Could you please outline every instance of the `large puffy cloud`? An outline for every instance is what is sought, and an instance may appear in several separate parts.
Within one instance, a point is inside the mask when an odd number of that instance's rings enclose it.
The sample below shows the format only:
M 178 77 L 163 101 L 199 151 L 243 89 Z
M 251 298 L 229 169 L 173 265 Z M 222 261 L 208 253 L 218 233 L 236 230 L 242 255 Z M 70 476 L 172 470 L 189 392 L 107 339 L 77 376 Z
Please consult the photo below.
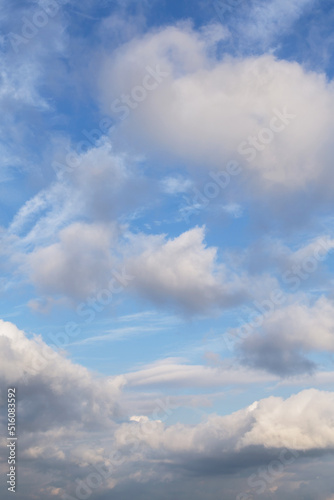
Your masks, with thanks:
M 123 378 L 98 380 L 86 368 L 74 364 L 63 355 L 54 351 L 42 341 L 40 337 L 29 338 L 12 323 L 1 321 L 0 326 L 1 358 L 0 376 L 2 383 L 2 402 L 6 396 L 3 388 L 9 385 L 20 386 L 19 402 L 20 408 L 20 414 L 25 423 L 25 431 L 29 432 L 37 428 L 42 432 L 55 426 L 61 428 L 67 423 L 88 429 L 98 421 L 100 425 L 108 426 L 112 417 L 118 413 L 118 400 L 120 389 L 125 382 Z
M 271 306 L 271 311 L 267 310 L 261 317 L 261 326 L 256 333 L 247 336 L 238 346 L 238 350 L 241 355 L 243 362 L 254 367 L 265 369 L 273 373 L 285 376 L 312 371 L 316 367 L 315 363 L 308 358 L 306 354 L 313 351 L 324 352 L 334 350 L 334 309 L 332 301 L 323 296 L 310 305 L 307 301 L 291 303 L 275 311 Z
M 334 393 L 310 389 L 291 396 L 286 400 L 276 397 L 270 397 L 254 403 L 249 407 L 226 416 L 211 416 L 204 422 L 193 427 L 180 424 L 166 426 L 161 422 L 152 422 L 143 419 L 137 432 L 151 448 L 160 449 L 183 453 L 191 451 L 197 453 L 223 454 L 229 451 L 239 451 L 249 446 L 262 446 L 266 448 L 288 448 L 298 450 L 325 449 L 334 449 L 334 431 L 330 411 L 334 404 Z M 136 427 L 136 423 L 132 422 L 121 425 L 116 432 L 116 436 L 120 444 L 126 445 L 126 434 L 130 427 Z M 145 429 L 139 429 L 146 426 L 156 430 L 145 435 Z
M 210 493 L 209 498 L 220 498 L 221 488 L 224 492 L 224 498 L 246 500 L 257 498 L 269 499 L 274 498 L 280 499 L 285 497 L 300 498 L 298 490 L 301 483 L 312 485 L 304 473 L 311 463 L 314 467 L 315 455 L 321 463 L 331 459 L 334 442 L 333 428 L 330 408 L 334 402 L 332 393 L 313 390 L 307 390 L 285 399 L 272 397 L 256 402 L 247 408 L 225 416 L 211 415 L 203 422 L 194 426 L 179 424 L 167 426 L 162 422 L 142 418 L 120 426 L 115 434 L 119 448 L 130 451 L 129 442 L 136 442 L 136 437 L 142 445 L 135 448 L 138 454 L 134 459 L 138 465 L 145 463 L 145 470 L 149 471 L 153 464 L 159 464 L 161 474 L 171 469 L 184 482 L 189 474 L 194 478 L 201 478 L 205 482 L 209 477 L 208 486 L 214 484 L 214 478 L 220 478 L 220 486 L 215 493 Z M 326 492 L 318 495 L 319 498 L 326 498 L 327 487 Z
M 286 497 L 299 498 L 301 484 L 312 486 L 305 473 L 305 469 L 314 464 L 315 455 L 320 462 L 326 462 L 333 450 L 334 438 L 330 406 L 334 404 L 333 393 L 308 390 L 285 399 L 272 397 L 256 402 L 247 408 L 223 417 L 213 415 L 203 422 L 194 426 L 179 424 L 167 426 L 162 422 L 139 418 L 118 428 L 115 435 L 119 448 L 125 450 L 131 450 L 129 443 L 137 442 L 135 436 L 144 447 L 136 447 L 139 453 L 135 461 L 146 464 L 145 471 L 149 470 L 153 464 L 165 464 L 160 470 L 161 474 L 171 469 L 184 481 L 189 474 L 204 481 L 208 478 L 209 498 L 217 498 L 223 488 L 224 498 L 246 500 L 257 498 L 269 499 L 274 498 L 280 499 Z M 215 493 L 210 492 L 215 477 L 220 478 L 220 484 Z M 319 498 L 325 498 L 328 491 L 328 483 L 325 492 L 317 494 Z
M 204 241 L 204 228 L 196 227 L 173 239 L 166 240 L 163 236 L 154 237 L 146 236 L 133 236 L 132 241 L 132 248 L 137 249 L 138 255 L 130 256 L 126 261 L 126 268 L 134 277 L 132 283 L 134 288 L 140 293 L 159 304 L 171 304 L 186 311 L 201 313 L 213 309 L 231 307 L 236 305 L 247 297 L 246 285 L 241 278 L 234 276 L 224 265 L 220 265 L 217 261 L 217 249 L 213 247 L 207 247 Z
M 331 165 L 332 150 L 331 139 L 332 134 L 333 88 L 323 75 L 305 71 L 298 63 L 279 60 L 267 55 L 256 58 L 236 59 L 229 57 L 218 60 L 212 56 L 212 42 L 186 25 L 170 27 L 148 34 L 121 47 L 111 56 L 106 58 L 100 80 L 102 108 L 109 113 L 111 105 L 119 118 L 126 114 L 118 109 L 124 95 L 136 94 L 136 86 L 141 85 L 149 66 L 165 73 L 156 89 L 147 92 L 146 99 L 128 106 L 129 113 L 115 133 L 117 137 L 127 138 L 132 147 L 158 156 L 185 162 L 190 167 L 204 167 L 209 170 L 224 170 L 229 160 L 238 160 L 244 173 L 234 180 L 253 179 L 245 186 L 249 193 L 254 187 L 256 195 L 276 191 L 287 194 L 310 189 L 320 203 L 319 188 L 325 189 L 321 200 L 327 199 L 332 188 L 326 183 Z M 119 102 L 115 104 L 115 96 L 119 96 Z
M 256 422 L 252 428 L 246 432 L 239 442 L 239 446 L 263 444 L 267 447 L 291 447 L 302 450 L 328 448 L 333 448 L 334 442 L 334 430 L 328 409 L 334 404 L 333 393 L 311 389 L 292 396 L 283 402 L 281 398 L 272 397 L 261 401 L 256 405 L 254 412 L 254 418 Z
M 18 498 L 52 498 L 61 492 L 60 486 L 74 482 L 76 477 L 82 476 L 82 470 L 95 463 L 101 462 L 101 450 L 97 444 L 102 432 L 111 432 L 120 413 L 119 405 L 121 390 L 125 382 L 123 377 L 102 378 L 95 375 L 82 366 L 71 362 L 61 353 L 55 352 L 38 337 L 28 338 L 26 334 L 11 323 L 0 321 L 0 328 L 0 388 L 1 402 L 4 406 L 7 399 L 7 387 L 16 387 L 16 409 L 19 423 L 17 429 L 19 437 L 20 455 L 20 485 L 17 489 Z M 1 419 L 2 435 L 2 442 L 6 447 L 5 432 L 7 424 L 3 415 Z M 1 463 L 1 471 L 8 473 L 8 465 Z M 32 473 L 35 480 L 31 481 Z

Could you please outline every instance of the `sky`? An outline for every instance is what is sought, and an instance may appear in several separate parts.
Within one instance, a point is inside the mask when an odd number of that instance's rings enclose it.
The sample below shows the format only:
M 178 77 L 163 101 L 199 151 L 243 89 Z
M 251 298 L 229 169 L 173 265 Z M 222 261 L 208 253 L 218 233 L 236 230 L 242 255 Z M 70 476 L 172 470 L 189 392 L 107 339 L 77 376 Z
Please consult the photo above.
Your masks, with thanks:
M 1 498 L 10 498 L 7 481 L 7 388 L 16 388 L 17 429 L 16 500 L 115 500 L 128 498 L 196 500 L 334 500 L 334 390 L 334 234 L 332 165 L 334 122 L 333 2 L 326 0 L 100 0 L 19 0 L 11 2 L 0 1 L 0 254 L 0 382 Z

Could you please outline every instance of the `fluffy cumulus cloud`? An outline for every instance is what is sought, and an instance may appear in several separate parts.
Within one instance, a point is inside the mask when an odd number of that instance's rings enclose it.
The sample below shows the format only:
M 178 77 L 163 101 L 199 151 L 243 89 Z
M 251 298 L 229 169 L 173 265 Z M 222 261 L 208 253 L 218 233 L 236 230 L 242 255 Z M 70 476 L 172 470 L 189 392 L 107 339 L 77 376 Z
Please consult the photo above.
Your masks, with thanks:
M 82 366 L 74 364 L 61 353 L 55 352 L 38 337 L 28 338 L 26 334 L 11 323 L 0 321 L 1 364 L 0 375 L 1 401 L 4 406 L 7 396 L 7 387 L 19 387 L 17 412 L 20 420 L 20 438 L 21 482 L 29 488 L 29 493 L 22 487 L 21 498 L 36 498 L 40 496 L 52 499 L 59 486 L 59 478 L 63 475 L 67 465 L 72 464 L 72 473 L 80 475 L 80 468 L 95 461 L 101 461 L 94 439 L 97 431 L 112 429 L 115 421 L 120 412 L 119 407 L 120 391 L 125 382 L 122 377 L 100 379 Z M 31 483 L 32 463 L 35 475 L 39 478 L 39 485 Z M 48 481 L 42 478 L 44 473 L 53 475 L 52 485 L 47 485 Z M 82 443 L 86 442 L 89 434 L 91 442 L 83 447 Z M 1 427 L 5 429 L 4 416 L 1 420 Z M 7 469 L 2 463 L 1 470 Z M 67 482 L 65 473 L 63 481 Z
M 155 485 L 164 484 L 169 495 L 181 480 L 186 485 L 189 473 L 205 481 L 210 477 L 223 477 L 230 489 L 229 498 L 239 493 L 243 483 L 235 474 L 244 471 L 245 476 L 254 471 L 254 467 L 265 466 L 272 476 L 273 461 L 278 460 L 283 474 L 293 471 L 292 491 L 297 487 L 309 455 L 321 457 L 334 448 L 334 435 L 332 420 L 334 397 L 331 392 L 305 390 L 286 399 L 271 397 L 256 402 L 246 408 L 226 416 L 210 415 L 197 425 L 167 424 L 166 419 L 175 409 L 167 407 L 157 415 L 125 414 L 122 408 L 122 387 L 131 381 L 125 376 L 96 378 L 86 369 L 67 360 L 63 354 L 54 352 L 38 337 L 29 338 L 13 324 L 3 321 L 0 326 L 1 360 L 0 368 L 2 402 L 6 397 L 5 387 L 20 384 L 18 410 L 20 417 L 21 469 L 20 482 L 24 498 L 80 498 L 87 490 L 93 498 L 107 498 L 112 491 L 116 498 L 121 498 L 122 493 L 131 491 L 132 487 L 155 489 Z M 196 485 L 188 486 L 188 495 L 196 492 Z M 214 498 L 217 491 L 210 491 L 210 498 Z M 5 470 L 5 464 L 1 464 L 1 470 Z M 31 482 L 32 473 L 36 481 Z M 210 480 L 209 488 L 214 487 Z M 273 478 L 279 482 L 275 473 Z M 3 418 L 0 426 L 5 425 Z M 19 491 L 18 498 L 23 498 Z
M 164 157 L 184 162 L 191 168 L 202 168 L 215 171 L 223 171 L 231 160 L 239 162 L 243 174 L 236 177 L 235 181 L 252 180 L 245 190 L 265 196 L 267 192 L 293 193 L 310 189 L 315 192 L 322 187 L 324 198 L 330 195 L 331 188 L 325 180 L 331 167 L 332 147 L 332 117 L 334 101 L 332 84 L 327 81 L 324 75 L 308 72 L 298 63 L 279 60 L 270 55 L 239 59 L 228 56 L 218 59 L 212 55 L 212 40 L 185 24 L 155 31 L 122 46 L 110 57 L 106 57 L 100 80 L 102 109 L 120 119 L 121 125 L 115 133 L 117 137 L 127 138 L 131 147 L 154 156 L 157 151 L 164 153 Z M 220 181 L 223 186 L 227 179 L 221 175 Z M 145 90 L 145 82 L 149 82 L 150 90 Z
M 292 498 L 298 498 L 300 485 L 313 487 L 306 477 L 305 470 L 316 454 L 320 463 L 327 462 L 323 457 L 333 449 L 333 428 L 328 408 L 334 402 L 332 393 L 309 390 L 292 396 L 286 400 L 272 397 L 256 402 L 250 406 L 233 414 L 221 417 L 215 415 L 209 416 L 207 420 L 195 426 L 179 424 L 167 426 L 162 422 L 136 417 L 132 422 L 124 424 L 116 431 L 116 437 L 119 448 L 128 449 L 128 442 L 134 439 L 134 433 L 145 447 L 139 448 L 141 452 L 137 458 L 140 463 L 146 463 L 146 471 L 152 463 L 157 463 L 162 454 L 165 463 L 170 465 L 175 471 L 176 480 L 186 481 L 185 477 L 190 474 L 194 478 L 201 478 L 200 483 L 207 484 L 209 498 L 215 498 L 222 487 L 226 498 L 248 499 L 253 498 L 282 498 L 287 494 Z M 168 468 L 166 464 L 158 473 L 162 476 Z M 190 493 L 197 498 L 198 486 Z M 326 498 L 326 491 L 318 494 L 320 498 Z M 220 479 L 217 486 L 212 478 Z M 215 492 L 210 491 L 214 483 L 216 488 Z M 277 496 L 273 497 L 272 492 L 276 492 Z M 330 491 L 329 484 L 325 490 Z
M 329 410 L 334 404 L 334 398 L 332 393 L 319 391 L 313 389 L 301 392 L 285 400 L 281 398 L 271 397 L 254 403 L 249 407 L 226 416 L 209 416 L 207 421 L 192 427 L 179 424 L 166 427 L 162 422 L 153 422 L 143 418 L 141 423 L 156 429 L 147 435 L 142 431 L 142 439 L 153 449 L 164 449 L 182 454 L 191 452 L 211 455 L 222 456 L 228 452 L 237 452 L 250 446 L 262 446 L 266 448 L 286 448 L 298 450 L 325 449 L 332 449 L 334 445 L 334 431 Z M 126 445 L 126 432 L 132 427 L 137 428 L 135 421 L 121 425 L 116 434 L 119 444 Z
M 290 304 L 276 310 L 268 308 L 261 317 L 261 326 L 241 342 L 237 348 L 243 360 L 247 364 L 258 368 L 262 368 L 274 373 L 284 376 L 313 371 L 316 367 L 315 363 L 308 358 L 307 354 L 314 352 L 332 352 L 334 348 L 334 308 L 332 300 L 322 296 L 312 304 L 308 304 L 307 301 Z
M 237 304 L 245 298 L 246 294 L 245 284 L 230 275 L 224 266 L 217 263 L 217 248 L 207 247 L 204 241 L 204 228 L 197 227 L 184 233 L 173 239 L 166 240 L 164 236 L 152 237 L 134 237 L 133 248 L 140 248 L 139 254 L 129 258 L 126 264 L 127 268 L 134 277 L 133 286 L 143 294 L 155 302 L 163 304 L 168 303 L 176 304 L 185 311 L 202 313 L 211 309 L 230 307 Z
M 101 426 L 109 425 L 109 421 L 117 412 L 117 402 L 119 391 L 125 380 L 120 379 L 111 379 L 97 380 L 87 369 L 68 360 L 62 353 L 58 353 L 43 342 L 41 338 L 36 336 L 30 339 L 12 323 L 1 321 L 0 328 L 1 353 L 1 372 L 2 402 L 6 396 L 5 391 L 6 386 L 19 384 L 21 389 L 20 400 L 20 413 L 25 422 L 25 431 L 31 432 L 37 429 L 43 432 L 55 426 L 61 428 L 66 424 L 75 425 L 79 428 L 94 426 L 97 420 Z

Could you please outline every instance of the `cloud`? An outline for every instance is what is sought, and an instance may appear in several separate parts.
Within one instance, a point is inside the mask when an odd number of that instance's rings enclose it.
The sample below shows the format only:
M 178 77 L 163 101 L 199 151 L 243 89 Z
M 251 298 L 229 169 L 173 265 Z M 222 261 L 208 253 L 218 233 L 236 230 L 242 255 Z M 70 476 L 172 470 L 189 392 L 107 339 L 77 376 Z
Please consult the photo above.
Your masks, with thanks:
M 137 206 L 145 192 L 144 182 L 139 173 L 133 171 L 133 166 L 127 158 L 115 155 L 109 142 L 100 133 L 100 140 L 96 140 L 95 130 L 86 132 L 95 139 L 82 141 L 75 147 L 62 140 L 55 140 L 54 167 L 58 177 L 57 181 L 51 183 L 49 187 L 40 191 L 20 208 L 14 217 L 9 227 L 9 233 L 21 236 L 21 246 L 29 247 L 44 244 L 57 236 L 59 230 L 74 221 L 87 220 L 96 223 L 104 223 L 112 221 L 118 216 L 131 212 L 133 208 Z
M 332 426 L 328 417 L 328 407 L 334 403 L 333 393 L 310 389 L 299 393 L 290 397 L 284 401 L 280 398 L 271 397 L 259 402 L 254 410 L 255 425 L 241 438 L 238 444 L 240 446 L 263 444 L 267 447 L 292 447 L 296 449 L 305 450 L 313 448 L 320 449 L 325 447 L 333 448 L 333 440 L 334 436 Z
M 229 254 L 231 259 L 236 263 L 245 268 L 252 274 L 258 274 L 265 271 L 279 273 L 282 282 L 294 291 L 304 282 L 306 285 L 318 278 L 318 280 L 323 282 L 327 279 L 322 272 L 323 268 L 322 265 L 329 257 L 334 247 L 334 241 L 327 233 L 323 235 L 305 239 L 299 243 L 297 247 L 292 248 L 279 239 L 274 239 L 270 236 L 266 236 L 258 240 L 243 251 L 241 255 Z
M 303 350 L 298 344 L 292 341 L 284 343 L 277 337 L 271 338 L 263 338 L 254 337 L 252 341 L 244 342 L 241 348 L 242 358 L 242 362 L 250 366 L 265 369 L 269 372 L 282 376 L 289 376 L 304 373 L 313 373 L 317 366 L 314 362 L 310 360 L 303 354 Z
M 153 363 L 131 373 L 125 375 L 127 382 L 130 387 L 139 387 L 146 386 L 151 387 L 155 386 L 176 387 L 221 387 L 253 384 L 266 382 L 271 379 L 267 375 L 260 371 L 246 369 L 226 363 L 221 366 L 215 367 L 200 365 L 194 365 L 186 363 L 181 360 L 172 358 L 168 358 Z
M 112 271 L 116 262 L 111 253 L 112 243 L 117 237 L 116 231 L 111 225 L 75 223 L 60 231 L 59 242 L 44 248 L 40 248 L 33 252 L 28 258 L 31 279 L 39 289 L 48 294 L 61 294 L 79 299 L 84 298 L 106 286 L 112 275 Z
M 128 257 L 125 261 L 125 266 L 134 277 L 133 286 L 139 294 L 160 305 L 171 305 L 186 312 L 198 314 L 221 308 L 233 307 L 245 299 L 247 294 L 244 283 L 233 276 L 229 276 L 229 271 L 217 263 L 217 249 L 213 247 L 207 247 L 204 241 L 204 228 L 196 227 L 173 239 L 166 240 L 163 236 L 147 236 L 141 235 L 131 237 L 131 247 L 137 249 L 137 255 Z
M 276 310 L 267 311 L 262 317 L 261 325 L 257 332 L 245 338 L 237 348 L 243 362 L 250 366 L 265 369 L 270 372 L 282 376 L 288 376 L 311 372 L 316 368 L 315 363 L 307 358 L 307 354 L 311 352 L 334 352 L 334 307 L 331 300 L 323 296 L 310 305 L 306 302 L 296 302 Z
M 21 276 L 28 275 L 40 291 L 46 294 L 57 294 L 62 293 L 67 297 L 78 299 L 104 287 L 115 263 L 115 258 L 112 251 L 117 245 L 119 235 L 122 231 L 121 225 L 116 222 L 119 217 L 127 217 L 142 202 L 146 189 L 145 182 L 139 172 L 134 173 L 131 162 L 113 153 L 109 143 L 102 139 L 95 146 L 87 142 L 87 149 L 79 154 L 71 148 L 66 156 L 67 147 L 60 140 L 57 161 L 58 180 L 51 183 L 49 187 L 41 190 L 34 196 L 26 201 L 17 212 L 4 235 L 7 246 L 8 264 L 15 265 Z
M 223 2 L 216 1 L 216 11 L 222 23 L 227 25 L 233 36 L 237 40 L 236 45 L 244 52 L 260 52 L 276 48 L 283 35 L 289 33 L 295 22 L 310 10 L 309 8 L 313 6 L 316 2 L 315 0 L 299 0 L 292 3 L 287 0 L 271 0 L 267 1 L 257 0 L 246 4 L 243 2 L 237 2 L 238 4 L 226 10 Z M 231 15 L 227 19 L 226 15 L 229 11 Z
M 229 254 L 219 255 L 216 247 L 207 246 L 205 240 L 205 227 L 196 227 L 169 239 L 165 234 L 155 235 L 131 232 L 125 225 L 121 226 L 116 222 L 102 223 L 73 222 L 53 235 L 54 243 L 47 245 L 38 245 L 32 252 L 15 254 L 11 259 L 20 263 L 20 270 L 27 275 L 31 281 L 42 294 L 40 304 L 45 310 L 60 302 L 59 294 L 64 294 L 63 299 L 69 298 L 78 301 L 108 288 L 113 275 L 122 268 L 122 273 L 128 277 L 125 293 L 134 295 L 142 301 L 148 301 L 162 308 L 171 309 L 188 317 L 195 315 L 215 315 L 249 302 L 251 298 L 263 299 L 278 285 L 277 280 L 268 274 L 258 274 L 256 279 L 243 270 L 240 259 L 231 258 Z M 14 241 L 14 247 L 37 234 L 53 216 L 52 213 L 39 219 L 27 236 Z M 19 214 L 18 219 L 29 220 L 29 208 L 23 208 L 24 217 Z M 35 308 L 40 308 L 35 300 L 30 303 Z M 314 251 L 320 250 L 317 244 Z
M 191 179 L 187 179 L 180 176 L 175 176 L 177 177 L 168 177 L 164 178 L 161 182 L 162 190 L 168 194 L 169 194 L 173 195 L 186 192 L 188 191 L 192 184 L 190 180 Z
M 210 314 L 220 310 L 233 307 L 244 301 L 247 296 L 247 279 L 238 277 L 217 261 L 217 248 L 207 247 L 204 241 L 204 228 L 194 228 L 173 239 L 166 239 L 164 234 L 157 236 L 125 232 L 115 224 L 90 224 L 75 221 L 60 231 L 56 243 L 43 247 L 38 247 L 25 258 L 23 267 L 38 290 L 47 295 L 63 295 L 76 300 L 85 298 L 106 288 L 115 271 L 122 266 L 131 279 L 126 292 L 132 292 L 142 299 L 148 300 L 162 307 L 170 307 L 186 314 Z
M 169 332 L 182 322 L 175 316 L 165 314 L 160 311 L 142 311 L 144 312 L 122 316 L 118 318 L 114 318 L 115 324 L 116 322 L 115 328 L 108 328 L 104 329 L 102 334 L 98 335 L 95 332 L 93 336 L 80 340 L 71 343 L 71 345 L 79 345 L 123 341 L 140 336 L 145 337 L 149 335 L 158 335 L 164 332 Z
M 116 430 L 116 439 L 120 446 L 126 446 L 126 437 L 130 430 L 136 431 L 141 440 L 154 450 L 164 450 L 178 454 L 189 459 L 189 452 L 206 456 L 216 457 L 241 452 L 251 446 L 260 446 L 268 449 L 285 448 L 304 451 L 309 450 L 333 449 L 334 443 L 334 433 L 331 423 L 331 417 L 329 409 L 334 405 L 334 398 L 333 393 L 310 389 L 291 396 L 285 400 L 278 397 L 270 397 L 254 403 L 248 407 L 226 416 L 210 415 L 205 422 L 192 426 L 180 424 L 165 426 L 163 422 L 141 421 L 141 427 L 132 422 L 123 424 Z M 147 431 L 151 426 L 151 432 Z
M 3 112 L 0 128 L 1 134 L 0 149 L 2 164 L 0 182 L 6 182 L 6 190 L 9 195 L 4 199 L 9 205 L 12 197 L 12 187 L 9 182 L 18 179 L 20 174 L 37 182 L 41 182 L 41 165 L 43 158 L 40 149 L 44 149 L 50 127 L 46 119 L 54 109 L 54 100 L 45 90 L 55 86 L 55 74 L 59 78 L 64 72 L 60 62 L 60 58 L 66 57 L 67 41 L 66 29 L 67 25 L 64 15 L 64 10 L 60 7 L 57 16 L 49 16 L 44 13 L 44 18 L 46 22 L 42 28 L 38 28 L 31 23 L 34 15 L 41 12 L 38 2 L 19 2 L 15 4 L 1 5 L 0 25 L 1 29 L 0 74 L 1 85 L 0 100 Z
M 79 156 L 79 166 L 73 169 L 71 178 L 74 192 L 80 193 L 81 201 L 81 214 L 86 213 L 93 221 L 109 221 L 115 217 L 130 213 L 140 205 L 146 203 L 149 182 L 141 173 L 136 163 L 127 155 L 116 155 L 105 136 L 93 147 L 87 142 L 88 151 Z
M 68 360 L 63 354 L 55 352 L 43 342 L 41 338 L 36 336 L 30 339 L 12 323 L 1 321 L 0 326 L 1 360 L 0 376 L 2 389 L 1 394 L 2 401 L 6 397 L 5 388 L 9 385 L 20 387 L 20 417 L 24 423 L 24 432 L 28 433 L 37 430 L 42 433 L 51 428 L 57 428 L 62 429 L 65 424 L 88 429 L 98 421 L 102 426 L 109 426 L 111 418 L 118 413 L 117 402 L 119 391 L 125 380 L 112 378 L 101 381 L 94 377 L 87 369 Z
M 307 212 L 305 197 L 313 206 L 331 202 L 332 190 L 327 181 L 332 157 L 332 112 L 334 104 L 333 88 L 324 75 L 308 72 L 298 63 L 279 60 L 270 55 L 246 58 L 214 57 L 205 38 L 186 24 L 154 31 L 123 45 L 110 56 L 106 56 L 100 75 L 101 109 L 110 114 L 114 96 L 131 96 L 132 89 L 140 84 L 149 66 L 167 74 L 143 102 L 134 102 L 127 116 L 113 132 L 114 141 L 127 141 L 128 147 L 145 154 L 161 163 L 182 162 L 194 174 L 199 170 L 221 172 L 230 160 L 238 161 L 243 173 L 232 180 L 238 194 L 232 203 L 249 200 L 266 200 L 266 205 L 283 207 L 295 194 L 303 193 L 303 200 L 294 201 L 296 207 L 300 202 Z M 114 118 L 121 118 L 122 114 L 116 110 Z
M 86 369 L 66 359 L 63 354 L 54 352 L 38 337 L 29 338 L 10 322 L 0 322 L 0 357 L 1 401 L 7 397 L 6 386 L 19 386 L 18 399 L 20 422 L 20 487 L 17 498 L 35 498 L 42 495 L 49 500 L 55 493 L 75 495 L 79 480 L 86 481 L 90 474 L 103 470 L 106 478 L 100 484 L 100 489 L 92 488 L 92 498 L 105 498 L 114 490 L 117 499 L 121 491 L 129 491 L 134 484 L 145 485 L 153 492 L 156 484 L 165 484 L 167 493 L 180 481 L 185 484 L 190 473 L 201 479 L 219 477 L 237 494 L 241 489 L 240 475 L 261 465 L 267 465 L 282 452 L 293 458 L 304 457 L 301 465 L 294 459 L 293 464 L 296 483 L 303 475 L 303 465 L 309 456 L 321 458 L 323 453 L 332 451 L 334 444 L 334 435 L 332 423 L 334 396 L 332 392 L 305 390 L 286 399 L 271 397 L 256 402 L 246 408 L 226 416 L 210 415 L 197 425 L 174 424 L 168 425 L 166 419 L 173 411 L 173 407 L 162 409 L 160 398 L 152 394 L 151 403 L 146 395 L 145 405 L 149 415 L 133 413 L 134 404 L 125 399 L 126 406 L 132 413 L 127 415 L 122 410 L 122 387 L 127 383 L 130 396 L 132 382 L 124 376 L 112 377 L 96 377 Z M 182 496 L 187 499 L 194 489 L 188 485 Z M 157 408 L 160 403 L 157 419 L 152 418 L 151 411 Z M 189 404 L 189 398 L 183 397 L 181 404 Z M 145 374 L 138 372 L 138 380 L 144 379 Z M 172 398 L 170 404 L 178 404 L 177 397 Z M 106 475 L 112 461 L 112 475 Z M 2 418 L 3 436 L 5 423 Z M 6 469 L 1 463 L 1 471 Z
M 334 380 L 334 373 L 330 371 L 324 371 L 318 371 L 314 373 L 304 373 L 299 375 L 293 376 L 279 380 L 278 386 L 294 386 L 299 388 L 304 387 L 316 387 L 331 388 L 333 384 Z

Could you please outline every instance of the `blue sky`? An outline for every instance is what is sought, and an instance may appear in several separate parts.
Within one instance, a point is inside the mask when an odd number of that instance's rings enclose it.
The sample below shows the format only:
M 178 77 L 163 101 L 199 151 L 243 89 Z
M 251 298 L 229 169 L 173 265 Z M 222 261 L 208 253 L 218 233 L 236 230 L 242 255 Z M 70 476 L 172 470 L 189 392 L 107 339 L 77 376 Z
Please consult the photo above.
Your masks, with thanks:
M 334 440 L 332 421 L 334 372 L 333 229 L 332 145 L 334 100 L 333 85 L 333 6 L 331 1 L 309 0 L 120 1 L 27 0 L 0 6 L 1 158 L 0 194 L 1 266 L 0 343 L 2 392 L 9 385 L 18 386 L 22 450 L 19 498 L 82 498 L 78 481 L 83 481 L 91 499 L 120 498 L 193 498 L 232 499 L 305 499 L 334 500 L 334 488 L 330 470 Z M 96 465 L 106 468 L 113 449 L 123 455 L 122 463 L 96 488 L 86 481 Z M 274 475 L 271 465 L 286 448 L 300 457 Z M 260 466 L 269 472 L 260 489 L 250 481 Z M 321 485 L 308 471 L 313 467 L 322 479 Z

